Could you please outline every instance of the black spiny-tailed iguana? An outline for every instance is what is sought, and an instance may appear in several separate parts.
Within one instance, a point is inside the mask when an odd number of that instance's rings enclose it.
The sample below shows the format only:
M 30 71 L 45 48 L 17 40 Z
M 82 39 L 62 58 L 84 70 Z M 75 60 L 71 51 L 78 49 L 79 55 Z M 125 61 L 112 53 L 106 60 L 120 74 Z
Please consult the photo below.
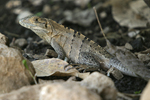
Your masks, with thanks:
M 136 77 L 140 76 L 141 77 L 147 80 L 150 79 L 150 71 L 143 67 L 132 66 L 132 68 L 128 67 L 125 65 L 124 65 L 118 60 L 113 56 L 110 54 L 103 48 L 93 41 L 88 39 L 88 38 L 81 34 L 77 32 L 72 29 L 65 28 L 63 25 L 61 25 L 50 19 L 37 17 L 38 16 L 28 16 L 28 17 L 21 19 L 19 22 L 21 25 L 32 30 L 33 31 L 40 37 L 44 40 L 46 40 L 54 49 L 57 53 L 58 54 L 58 58 L 63 59 L 66 57 L 76 64 L 81 64 L 86 65 L 88 66 L 84 69 L 99 69 L 100 67 L 104 67 L 108 69 L 112 67 L 113 67 L 119 70 L 124 74 Z M 139 71 L 137 72 L 141 74 L 139 75 L 137 75 L 136 71 Z

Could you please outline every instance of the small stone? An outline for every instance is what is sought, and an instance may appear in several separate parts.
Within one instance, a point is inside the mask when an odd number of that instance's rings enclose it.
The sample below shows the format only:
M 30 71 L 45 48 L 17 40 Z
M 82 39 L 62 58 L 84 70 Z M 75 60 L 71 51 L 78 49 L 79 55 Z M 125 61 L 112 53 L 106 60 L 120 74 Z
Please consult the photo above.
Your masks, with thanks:
M 45 14 L 49 14 L 51 11 L 51 10 L 50 6 L 46 4 L 45 6 L 44 4 L 43 11 Z
M 13 7 L 21 6 L 21 2 L 22 4 L 21 0 L 11 0 L 7 2 L 5 6 L 7 9 L 11 9 Z
M 62 100 L 63 97 L 63 100 L 101 100 L 101 97 L 97 94 L 96 93 L 91 91 L 86 88 L 81 86 L 78 84 L 74 82 L 69 82 L 65 83 L 57 83 L 49 85 L 42 87 L 40 94 L 40 100 Z
M 84 7 L 87 5 L 89 5 L 87 4 L 91 1 L 89 0 L 74 0 L 74 3 L 79 6 Z
M 42 54 L 37 55 L 39 54 L 34 54 L 33 57 L 35 59 L 48 59 L 48 57 Z
M 29 0 L 34 6 L 38 6 L 42 4 L 43 0 Z
M 3 44 L 7 44 L 8 40 L 8 38 L 4 35 L 1 33 L 0 34 L 0 43 Z
M 100 94 L 101 97 L 105 100 L 116 100 L 117 96 L 117 89 L 116 89 L 113 81 L 108 77 L 102 74 L 97 72 L 93 72 L 92 74 L 87 77 L 82 81 L 81 82 L 80 84 L 83 86 L 84 86 L 93 91 L 95 91 L 99 94 Z M 110 90 L 112 91 L 109 91 Z
M 45 55 L 46 56 L 50 56 L 56 58 L 58 56 L 56 52 L 54 50 L 48 49 L 47 48 Z
M 138 30 L 134 31 L 132 31 L 128 33 L 128 36 L 132 38 L 136 36 L 138 34 L 139 34 L 140 31 Z
M 133 48 L 131 44 L 127 43 L 125 44 L 125 48 L 129 50 L 133 50 Z
M 23 38 L 19 38 L 21 39 L 16 39 L 15 44 L 17 46 L 21 48 L 27 45 L 27 40 Z
M 103 18 L 105 18 L 107 16 L 106 11 L 105 13 L 104 11 L 100 13 L 100 17 Z
M 140 100 L 149 100 L 150 98 L 150 94 L 149 96 L 150 90 L 150 80 L 142 93 Z
M 74 82 L 61 82 L 59 83 L 57 82 L 55 83 L 42 84 L 36 85 L 23 87 L 17 90 L 13 91 L 12 92 L 0 95 L 0 100 L 102 100 L 100 96 L 94 92 L 91 91 L 86 88 L 81 86 L 78 84 Z
M 19 22 L 19 20 L 23 18 L 28 16 L 33 15 L 30 11 L 22 11 L 17 17 L 17 22 Z

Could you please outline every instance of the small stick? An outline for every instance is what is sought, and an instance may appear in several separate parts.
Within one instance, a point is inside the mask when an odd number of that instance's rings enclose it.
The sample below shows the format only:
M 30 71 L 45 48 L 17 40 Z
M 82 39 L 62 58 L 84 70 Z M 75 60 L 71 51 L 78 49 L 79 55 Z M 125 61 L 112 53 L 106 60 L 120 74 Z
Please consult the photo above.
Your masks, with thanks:
M 97 12 L 95 8 L 96 7 L 93 7 L 97 20 L 100 28 L 105 39 L 106 41 L 107 39 L 103 31 L 102 27 L 98 18 Z

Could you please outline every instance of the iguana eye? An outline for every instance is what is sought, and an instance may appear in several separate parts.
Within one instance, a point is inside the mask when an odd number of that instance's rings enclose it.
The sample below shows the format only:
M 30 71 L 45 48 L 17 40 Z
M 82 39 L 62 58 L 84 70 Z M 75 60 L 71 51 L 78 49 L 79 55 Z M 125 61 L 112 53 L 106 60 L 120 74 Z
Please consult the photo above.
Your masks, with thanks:
M 38 18 L 35 18 L 36 23 L 38 20 Z

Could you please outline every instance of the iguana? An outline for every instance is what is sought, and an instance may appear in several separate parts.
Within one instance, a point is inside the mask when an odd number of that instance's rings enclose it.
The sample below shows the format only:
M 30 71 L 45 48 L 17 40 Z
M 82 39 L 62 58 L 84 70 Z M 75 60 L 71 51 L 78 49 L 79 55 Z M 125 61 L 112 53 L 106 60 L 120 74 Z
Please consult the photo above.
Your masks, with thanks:
M 34 32 L 40 37 L 44 40 L 48 42 L 54 49 L 58 55 L 58 58 L 63 59 L 66 57 L 67 58 L 76 64 L 80 64 L 85 65 L 87 66 L 83 68 L 86 70 L 100 69 L 101 67 L 109 69 L 110 67 L 115 68 L 122 72 L 122 73 L 130 76 L 139 77 L 139 76 L 145 79 L 146 80 L 150 79 L 150 71 L 143 67 L 132 66 L 132 68 L 122 64 L 117 58 L 107 52 L 106 50 L 96 43 L 78 32 L 74 30 L 59 24 L 54 21 L 50 19 L 37 17 L 37 16 L 32 15 L 24 18 L 19 21 L 20 24 L 25 27 L 32 30 Z M 145 72 L 143 71 L 146 71 L 146 74 L 144 74 Z M 138 71 L 137 73 L 135 72 Z

